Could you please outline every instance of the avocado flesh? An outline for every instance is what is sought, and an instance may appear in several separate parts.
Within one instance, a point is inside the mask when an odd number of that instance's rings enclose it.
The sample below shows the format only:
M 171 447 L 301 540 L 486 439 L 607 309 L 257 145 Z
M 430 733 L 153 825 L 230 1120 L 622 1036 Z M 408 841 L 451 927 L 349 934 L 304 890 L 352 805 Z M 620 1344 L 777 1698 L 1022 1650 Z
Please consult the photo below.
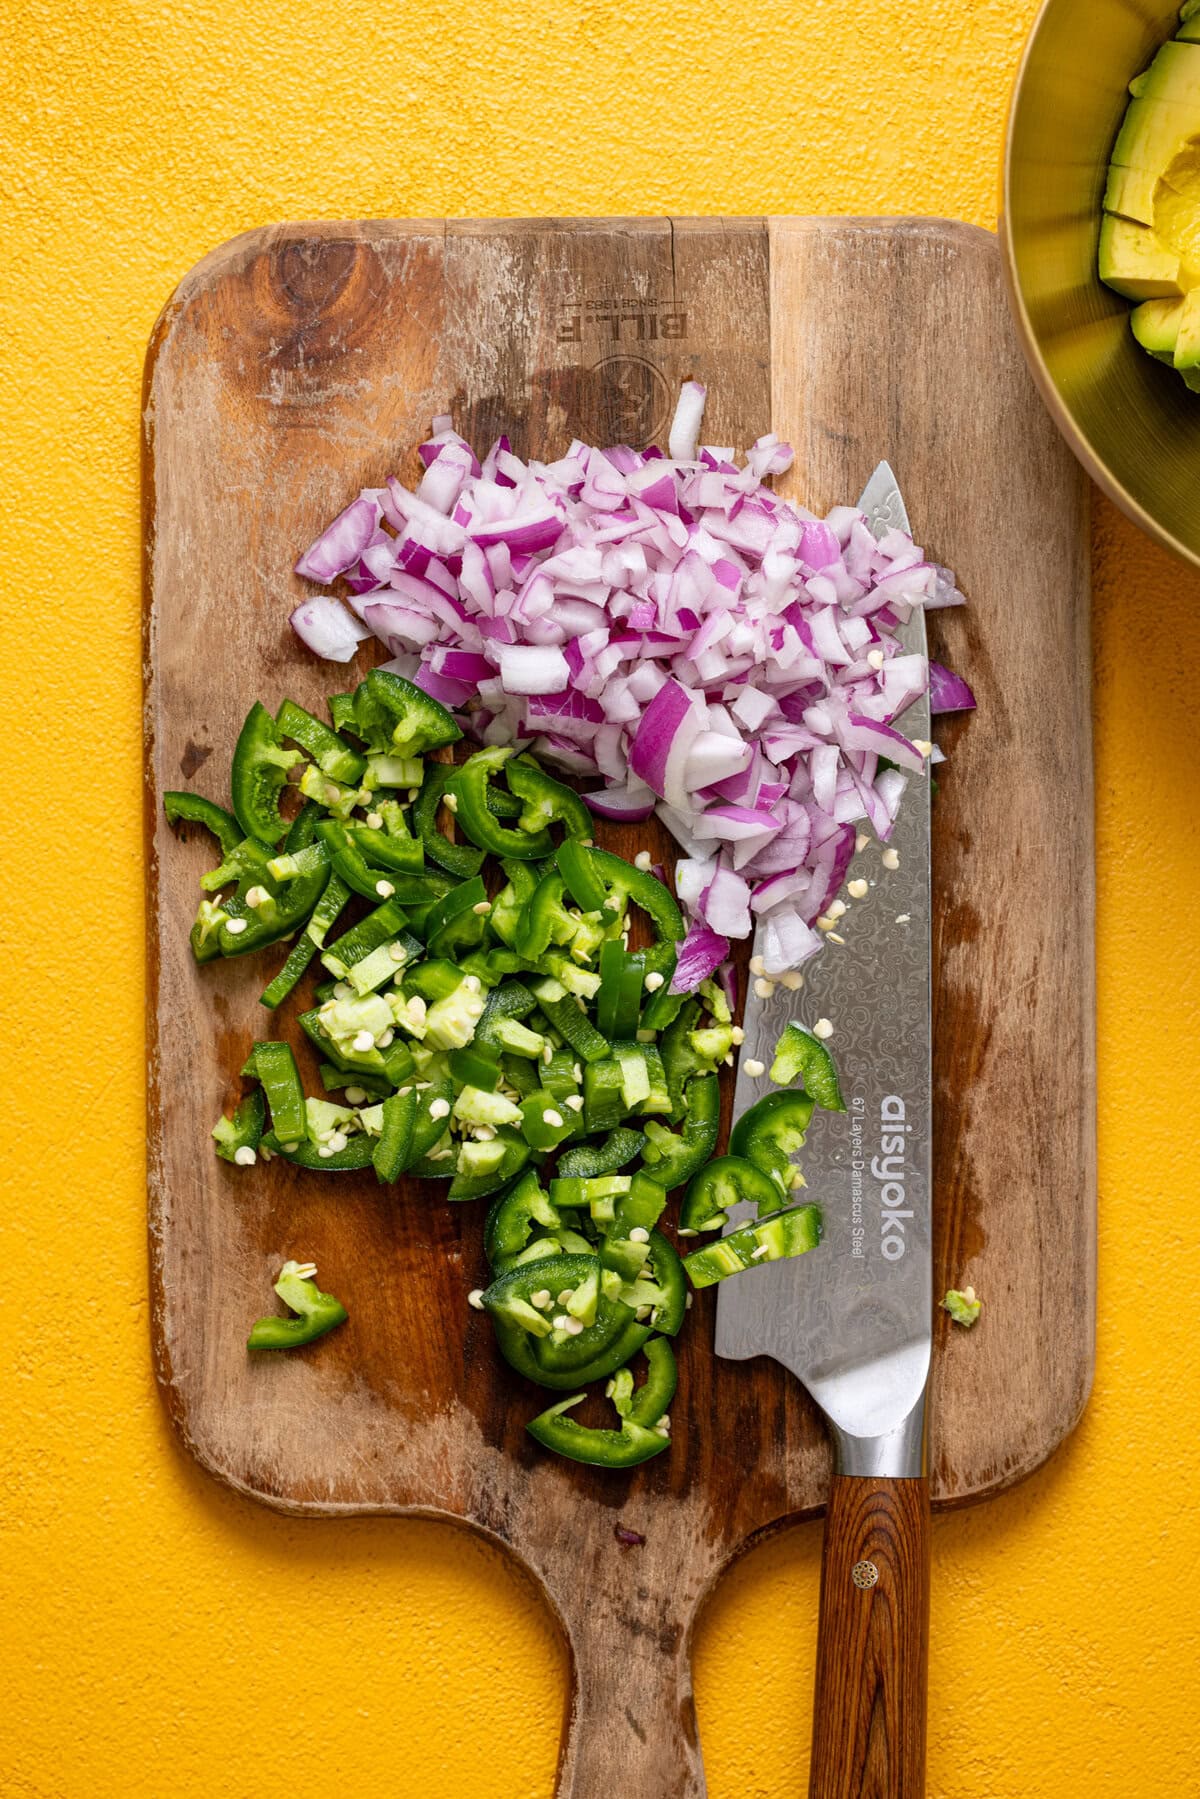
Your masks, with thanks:
M 1131 316 L 1131 322 L 1134 335 L 1139 344 L 1152 355 L 1173 363 L 1180 322 L 1186 302 L 1181 299 L 1156 299 L 1144 302 L 1135 308 Z
M 1110 165 L 1104 198 L 1104 212 L 1145 225 L 1153 225 L 1155 221 L 1155 193 L 1162 178 L 1157 172 L 1144 169 Z
M 1184 302 L 1176 339 L 1173 358 L 1175 368 L 1181 372 L 1192 370 L 1200 366 L 1200 288 L 1189 293 Z
M 1172 160 L 1200 137 L 1200 102 L 1180 103 L 1158 97 L 1138 97 L 1130 101 L 1110 159 L 1112 164 L 1123 167 L 1139 167 L 1161 174 Z
M 1106 283 L 1137 304 L 1130 318 L 1135 340 L 1152 358 L 1170 364 L 1193 391 L 1200 391 L 1200 0 L 1186 0 L 1177 37 L 1160 47 L 1149 66 L 1130 83 L 1131 96 L 1112 154 L 1106 183 L 1097 270 Z
M 1130 83 L 1130 92 L 1136 98 L 1188 107 L 1200 96 L 1200 51 L 1194 42 L 1176 40 L 1163 44 L 1150 66 Z
M 1153 225 L 1157 238 L 1180 256 L 1181 262 L 1197 270 L 1197 275 L 1184 286 L 1200 285 L 1200 141 L 1174 158 L 1167 167 L 1164 179 L 1156 191 Z
M 1179 257 L 1160 240 L 1153 228 L 1107 214 L 1101 228 L 1098 260 L 1101 279 L 1127 298 L 1138 300 L 1182 296 L 1187 288 L 1181 277 Z

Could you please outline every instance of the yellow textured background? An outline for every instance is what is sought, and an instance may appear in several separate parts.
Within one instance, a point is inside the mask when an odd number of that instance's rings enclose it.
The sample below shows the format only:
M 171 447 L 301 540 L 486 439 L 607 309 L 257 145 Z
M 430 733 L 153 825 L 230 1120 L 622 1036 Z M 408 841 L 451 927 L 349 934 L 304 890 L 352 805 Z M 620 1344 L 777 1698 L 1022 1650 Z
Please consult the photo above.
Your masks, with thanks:
M 566 1671 L 549 1623 L 509 1565 L 458 1535 L 420 1524 L 288 1522 L 218 1490 L 177 1452 L 159 1410 L 148 1357 L 143 1224 L 139 646 L 138 400 L 142 352 L 156 312 L 181 274 L 212 245 L 263 220 L 319 216 L 644 212 L 927 212 L 993 224 L 1003 110 L 1032 0 L 812 0 L 804 7 L 654 0 L 479 4 L 237 0 L 2 0 L 5 257 L 0 268 L 2 881 L 5 1148 L 2 1203 L 0 1789 L 7 1795 L 255 1795 L 294 1786 L 412 1799 L 549 1799 Z M 930 1791 L 982 1799 L 1127 1799 L 1197 1791 L 1194 1297 L 1196 1032 L 1200 976 L 1194 705 L 1200 654 L 1200 585 L 1100 503 L 1096 516 L 1101 1112 L 1101 1300 L 1096 1394 L 1076 1438 L 1029 1484 L 987 1507 L 936 1524 Z M 819 1536 L 810 1526 L 749 1559 L 724 1585 L 700 1632 L 695 1677 L 713 1799 L 772 1799 L 805 1791 Z

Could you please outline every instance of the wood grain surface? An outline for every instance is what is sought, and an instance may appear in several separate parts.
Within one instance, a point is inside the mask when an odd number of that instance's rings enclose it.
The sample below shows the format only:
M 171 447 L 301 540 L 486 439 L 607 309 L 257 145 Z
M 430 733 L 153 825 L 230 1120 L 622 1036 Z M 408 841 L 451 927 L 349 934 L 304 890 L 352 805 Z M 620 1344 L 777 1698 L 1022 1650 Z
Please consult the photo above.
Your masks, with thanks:
M 809 1799 L 924 1799 L 930 1568 L 928 1483 L 924 1480 L 834 1476 L 828 1497 L 822 1563 Z
M 185 784 L 224 800 L 231 743 L 252 699 L 319 704 L 360 672 L 315 663 L 288 630 L 297 552 L 361 486 L 417 472 L 416 446 L 439 410 L 480 446 L 504 428 L 520 453 L 559 454 L 573 435 L 641 444 L 664 437 L 678 381 L 693 375 L 709 385 L 706 441 L 742 445 L 772 427 L 797 445 L 796 469 L 779 486 L 817 508 L 855 497 L 881 455 L 897 469 L 919 541 L 957 570 L 970 607 L 934 617 L 933 649 L 973 681 L 979 714 L 939 723 L 948 760 L 935 808 L 936 1292 L 971 1281 L 985 1298 L 984 1322 L 970 1334 L 936 1320 L 930 1478 L 935 1505 L 957 1505 L 1007 1486 L 1041 1463 L 1073 1425 L 1087 1397 L 1092 1361 L 1095 1223 L 1090 719 L 1084 482 L 1036 399 L 1010 331 L 994 240 L 969 226 L 917 220 L 622 220 L 291 225 L 253 233 L 218 250 L 184 280 L 155 329 L 146 382 L 146 698 L 149 955 L 149 1185 L 155 1358 L 164 1400 L 183 1443 L 220 1480 L 280 1508 L 311 1513 L 410 1512 L 466 1523 L 510 1547 L 542 1583 L 571 1646 L 577 1681 L 559 1788 L 574 1799 L 670 1799 L 704 1792 L 687 1659 L 695 1611 L 716 1574 L 757 1534 L 823 1506 L 830 1464 L 820 1424 L 800 1387 L 772 1363 L 722 1364 L 712 1354 L 712 1295 L 699 1295 L 683 1338 L 671 1453 L 629 1475 L 604 1475 L 546 1457 L 523 1433 L 542 1398 L 504 1365 L 465 1293 L 482 1279 L 481 1208 L 452 1207 L 420 1185 L 381 1193 L 371 1176 L 322 1179 L 279 1162 L 238 1171 L 209 1154 L 208 1129 L 238 1090 L 236 1071 L 270 1019 L 255 1002 L 268 974 L 256 958 L 195 968 L 186 941 L 207 849 L 175 840 L 161 818 L 160 791 Z M 259 1366 L 243 1346 L 284 1255 L 310 1257 L 350 1310 L 350 1324 L 315 1347 Z M 603 839 L 626 851 L 667 843 L 641 826 Z M 621 1548 L 619 1525 L 646 1539 Z

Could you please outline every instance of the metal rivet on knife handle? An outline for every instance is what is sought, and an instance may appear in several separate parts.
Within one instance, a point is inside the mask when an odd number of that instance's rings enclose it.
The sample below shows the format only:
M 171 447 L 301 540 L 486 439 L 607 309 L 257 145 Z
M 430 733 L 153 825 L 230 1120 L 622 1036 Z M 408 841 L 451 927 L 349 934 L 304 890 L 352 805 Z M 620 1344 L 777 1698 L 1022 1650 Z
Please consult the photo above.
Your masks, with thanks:
M 869 1589 L 875 1585 L 879 1577 L 879 1572 L 876 1564 L 869 1560 L 862 1560 L 854 1565 L 851 1572 L 851 1576 L 855 1586 L 861 1589 Z

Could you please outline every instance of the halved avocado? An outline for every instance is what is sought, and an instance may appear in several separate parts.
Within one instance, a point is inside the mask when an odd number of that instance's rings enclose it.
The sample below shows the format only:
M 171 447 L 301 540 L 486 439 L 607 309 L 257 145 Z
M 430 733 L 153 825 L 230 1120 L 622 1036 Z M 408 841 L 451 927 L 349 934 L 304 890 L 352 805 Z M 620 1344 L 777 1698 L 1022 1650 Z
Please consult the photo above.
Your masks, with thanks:
M 1151 354 L 1173 362 L 1176 343 L 1182 316 L 1187 303 L 1186 299 L 1153 299 L 1136 306 L 1131 316 L 1131 323 L 1134 335 L 1139 344 Z
M 1134 300 L 1181 297 L 1185 290 L 1180 278 L 1180 258 L 1161 241 L 1151 227 L 1108 214 L 1104 217 L 1099 241 L 1099 271 L 1101 278 L 1118 292 Z

